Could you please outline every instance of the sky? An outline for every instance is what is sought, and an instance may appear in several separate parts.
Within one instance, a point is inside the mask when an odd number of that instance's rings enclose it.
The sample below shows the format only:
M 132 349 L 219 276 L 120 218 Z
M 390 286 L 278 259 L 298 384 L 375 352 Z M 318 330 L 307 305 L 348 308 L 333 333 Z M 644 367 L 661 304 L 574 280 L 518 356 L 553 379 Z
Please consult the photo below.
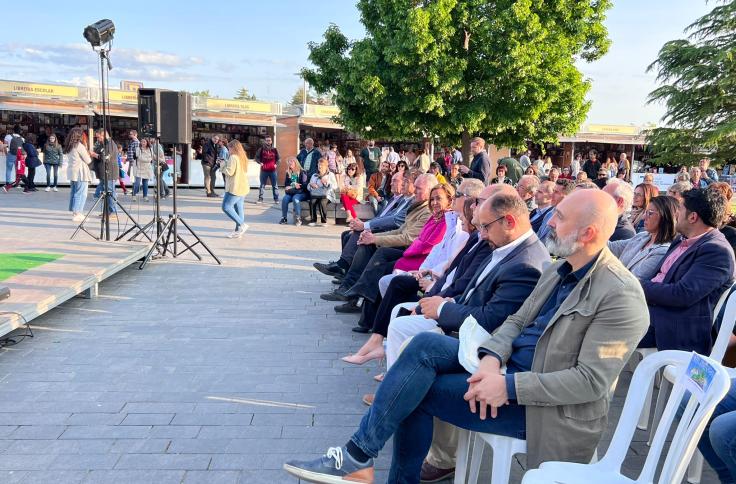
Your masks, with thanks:
M 145 86 L 191 91 L 206 90 L 219 97 L 232 98 L 242 86 L 261 99 L 286 103 L 302 84 L 297 72 L 308 64 L 308 41 L 319 41 L 330 22 L 337 24 L 349 39 L 359 39 L 364 32 L 353 0 L 321 0 L 314 2 L 287 0 L 255 1 L 218 1 L 210 9 L 207 2 L 161 0 L 146 2 L 131 0 L 124 2 L 76 1 L 73 8 L 59 8 L 59 2 L 34 0 L 30 21 L 4 22 L 0 39 L 0 79 L 78 84 L 98 87 L 98 58 L 82 35 L 84 27 L 102 18 L 113 19 L 116 29 L 111 58 L 110 87 L 118 87 L 121 80 L 142 81 Z M 665 41 L 684 37 L 683 29 L 714 6 L 702 0 L 614 0 L 606 22 L 612 44 L 607 55 L 595 63 L 579 63 L 579 67 L 592 84 L 588 97 L 593 102 L 587 121 L 593 123 L 641 125 L 658 122 L 664 112 L 661 105 L 646 105 L 647 94 L 656 87 L 655 74 L 645 72 Z

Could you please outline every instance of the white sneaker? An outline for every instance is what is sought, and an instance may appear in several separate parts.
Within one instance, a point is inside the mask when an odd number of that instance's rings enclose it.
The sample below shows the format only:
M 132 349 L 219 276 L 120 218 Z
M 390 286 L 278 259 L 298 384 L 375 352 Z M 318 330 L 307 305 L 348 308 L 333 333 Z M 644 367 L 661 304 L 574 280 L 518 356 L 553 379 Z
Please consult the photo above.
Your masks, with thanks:
M 58 188 L 57 187 L 53 187 L 53 191 L 56 192 L 58 192 Z
M 244 223 L 245 224 L 242 224 L 239 231 L 241 235 L 246 232 L 249 228 L 249 225 Z
M 46 192 L 50 192 L 51 191 L 51 187 L 48 187 L 48 185 L 45 189 Z
M 84 215 L 81 214 L 77 214 L 73 216 L 72 221 L 77 222 L 81 222 L 83 219 L 84 221 Z
M 318 225 L 314 222 L 311 222 L 307 224 L 309 227 L 315 227 Z
M 234 231 L 227 235 L 227 238 L 231 238 L 230 239 L 239 237 L 239 233 L 238 231 Z

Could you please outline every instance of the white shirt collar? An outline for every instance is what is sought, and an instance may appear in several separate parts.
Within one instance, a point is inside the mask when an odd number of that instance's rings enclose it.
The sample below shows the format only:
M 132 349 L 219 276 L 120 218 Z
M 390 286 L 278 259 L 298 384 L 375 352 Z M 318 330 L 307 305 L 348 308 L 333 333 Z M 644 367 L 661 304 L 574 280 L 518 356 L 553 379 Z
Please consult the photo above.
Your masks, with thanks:
M 533 230 L 529 229 L 528 231 L 512 242 L 504 246 L 496 248 L 493 252 L 493 258 L 499 261 L 504 258 L 525 241 L 534 234 Z

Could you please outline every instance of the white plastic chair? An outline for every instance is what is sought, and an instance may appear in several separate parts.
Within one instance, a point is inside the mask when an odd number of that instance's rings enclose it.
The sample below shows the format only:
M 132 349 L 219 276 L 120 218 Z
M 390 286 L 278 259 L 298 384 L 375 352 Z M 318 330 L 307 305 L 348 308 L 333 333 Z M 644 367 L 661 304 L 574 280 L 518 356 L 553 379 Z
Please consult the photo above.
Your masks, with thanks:
M 641 414 L 637 426 L 641 430 L 648 430 L 651 407 L 651 403 L 655 386 L 663 384 L 657 379 L 652 381 L 648 388 L 646 401 Z M 713 323 L 714 324 L 723 305 L 726 301 L 733 286 L 733 284 L 723 292 L 714 310 Z M 637 348 L 634 353 L 640 356 L 642 360 L 648 356 L 657 352 L 657 348 Z M 719 361 L 722 361 L 728 341 L 728 335 L 724 343 L 723 352 L 720 356 L 714 356 L 715 345 L 711 353 L 711 357 Z M 734 322 L 730 321 L 731 329 L 729 329 L 729 335 L 732 330 Z M 656 410 L 653 424 L 658 420 Z M 647 445 L 651 445 L 651 432 Z M 721 336 L 719 332 L 719 338 Z
M 603 458 L 595 464 L 583 464 L 559 462 L 545 462 L 538 469 L 527 471 L 521 484 L 564 483 L 598 484 L 619 483 L 652 483 L 664 448 L 669 431 L 675 420 L 677 412 L 686 393 L 687 367 L 695 353 L 668 350 L 659 352 L 646 358 L 639 364 L 634 373 L 624 407 L 608 450 Z M 700 357 L 715 369 L 710 385 L 701 397 L 692 395 L 677 426 L 657 483 L 667 484 L 676 483 L 681 481 L 703 431 L 718 402 L 726 395 L 730 386 L 729 373 L 716 361 L 707 357 Z M 642 470 L 637 479 L 633 480 L 622 475 L 620 471 L 636 428 L 636 422 L 647 395 L 636 390 L 651 382 L 658 371 L 668 365 L 672 365 L 677 375 L 672 391 Z
M 477 482 L 481 466 L 484 448 L 487 443 L 492 449 L 492 465 L 491 484 L 507 484 L 509 480 L 513 456 L 517 454 L 524 454 L 527 450 L 526 440 L 485 433 L 473 432 L 463 429 L 458 429 L 458 446 L 454 484 L 465 484 L 468 467 L 468 458 L 471 437 L 474 441 L 472 456 L 470 460 L 470 473 L 466 482 L 473 484 Z

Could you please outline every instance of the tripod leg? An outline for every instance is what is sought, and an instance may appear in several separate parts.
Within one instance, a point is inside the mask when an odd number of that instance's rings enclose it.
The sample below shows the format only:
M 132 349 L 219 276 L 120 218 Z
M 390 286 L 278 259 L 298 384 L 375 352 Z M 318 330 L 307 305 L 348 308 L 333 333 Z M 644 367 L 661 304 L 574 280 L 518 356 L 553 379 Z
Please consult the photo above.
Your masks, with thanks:
M 194 250 L 194 246 L 198 244 L 200 242 L 196 242 L 190 246 L 181 236 L 177 235 L 176 239 L 186 247 L 177 253 L 176 256 L 181 255 L 188 251 L 190 251 L 197 259 L 201 261 L 202 257 Z
M 222 265 L 222 261 L 218 258 L 192 229 L 186 222 L 183 218 L 179 217 L 179 220 L 196 240 L 200 243 L 214 260 L 220 265 Z
M 167 250 L 168 252 L 169 245 L 172 241 L 172 234 L 174 230 L 175 224 L 176 226 L 176 221 L 174 217 L 170 216 L 170 217 L 165 228 L 169 228 L 166 232 L 166 237 L 165 241 L 163 245 L 163 251 L 162 256 L 166 256 Z M 172 254 L 175 259 L 177 254 L 172 250 Z
M 90 215 L 96 208 L 102 199 L 100 196 L 95 202 L 88 212 L 85 215 L 85 216 L 69 239 L 73 239 L 80 230 L 84 230 L 87 233 L 94 238 L 95 237 L 84 228 L 84 223 L 86 222 Z
M 171 218 L 164 226 L 164 231 L 162 231 L 157 239 L 153 243 L 151 247 L 146 255 L 144 259 L 139 266 L 139 270 L 142 270 L 147 264 L 150 260 L 152 256 L 154 251 L 158 249 L 160 253 L 159 246 L 163 238 L 166 234 L 165 230 L 166 230 L 171 222 Z
M 151 220 L 146 225 L 142 227 L 132 236 L 127 240 L 130 241 L 134 241 L 138 236 L 142 234 L 151 242 L 153 242 L 153 240 L 147 233 L 147 232 L 152 226 L 154 222 L 155 221 Z M 133 230 L 134 228 L 135 227 L 130 227 L 132 228 L 127 231 L 126 230 L 126 234 Z
M 131 240 L 141 234 L 145 235 L 148 240 L 152 242 L 152 239 L 145 233 L 145 229 L 139 224 L 117 199 L 114 200 L 115 205 L 122 210 L 132 223 L 133 225 L 122 234 L 115 239 L 117 241 L 121 240 L 126 237 L 128 233 L 132 232 L 134 230 L 138 229 L 138 231 L 131 239 Z

